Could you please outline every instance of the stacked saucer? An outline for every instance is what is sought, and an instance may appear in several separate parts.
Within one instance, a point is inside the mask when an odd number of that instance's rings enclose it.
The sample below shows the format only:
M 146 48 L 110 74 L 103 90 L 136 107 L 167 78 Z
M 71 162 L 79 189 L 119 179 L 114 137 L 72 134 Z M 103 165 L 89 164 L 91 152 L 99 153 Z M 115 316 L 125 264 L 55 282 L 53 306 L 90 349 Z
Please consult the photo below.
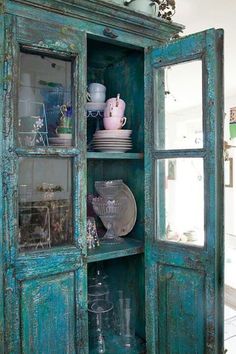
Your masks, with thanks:
M 106 106 L 106 103 L 101 103 L 91 102 L 87 102 L 86 106 L 86 110 L 89 112 L 96 112 L 98 111 L 103 112 Z
M 132 140 L 130 136 L 131 136 L 132 130 L 125 130 L 120 129 L 120 130 L 97 130 L 93 136 L 93 149 L 96 151 L 106 152 L 110 152 L 114 153 L 115 152 L 119 153 L 120 152 L 124 152 L 128 151 L 132 149 Z
M 56 137 L 49 137 L 49 144 L 53 146 L 71 146 L 72 144 L 72 134 L 58 134 L 58 136 Z

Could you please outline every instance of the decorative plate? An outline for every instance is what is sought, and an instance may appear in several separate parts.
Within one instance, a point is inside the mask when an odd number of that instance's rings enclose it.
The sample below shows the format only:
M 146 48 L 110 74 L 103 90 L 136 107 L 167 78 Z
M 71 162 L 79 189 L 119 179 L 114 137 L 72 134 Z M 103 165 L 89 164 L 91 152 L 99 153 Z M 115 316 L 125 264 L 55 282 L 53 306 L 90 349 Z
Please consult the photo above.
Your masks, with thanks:
M 135 199 L 133 194 L 129 188 L 125 183 L 121 192 L 119 196 L 118 195 L 118 199 L 126 197 L 127 199 L 127 207 L 125 211 L 122 216 L 119 217 L 114 223 L 114 231 L 120 236 L 125 236 L 130 233 L 134 226 L 136 221 L 137 215 L 137 207 Z M 107 223 L 105 223 L 101 216 L 101 219 L 105 227 L 107 228 Z

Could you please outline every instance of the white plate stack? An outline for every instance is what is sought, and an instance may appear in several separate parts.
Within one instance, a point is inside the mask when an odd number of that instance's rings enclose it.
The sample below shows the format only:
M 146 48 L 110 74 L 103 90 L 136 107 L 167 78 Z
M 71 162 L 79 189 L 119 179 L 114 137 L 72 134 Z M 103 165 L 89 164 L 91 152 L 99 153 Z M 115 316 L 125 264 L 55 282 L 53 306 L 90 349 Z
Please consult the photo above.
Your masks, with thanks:
M 117 153 L 121 152 L 125 152 L 131 150 L 132 148 L 132 141 L 131 136 L 132 130 L 125 130 L 120 129 L 122 130 L 100 130 L 96 131 L 93 137 L 93 149 L 96 151 Z

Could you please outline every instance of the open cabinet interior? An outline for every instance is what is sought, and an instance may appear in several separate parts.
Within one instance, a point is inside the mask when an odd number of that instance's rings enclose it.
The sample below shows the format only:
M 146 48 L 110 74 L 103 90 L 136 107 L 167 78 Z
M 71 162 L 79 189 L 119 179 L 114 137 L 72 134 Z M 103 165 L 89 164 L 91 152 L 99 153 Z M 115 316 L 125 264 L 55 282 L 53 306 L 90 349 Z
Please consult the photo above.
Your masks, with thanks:
M 106 86 L 106 99 L 114 97 L 119 93 L 121 98 L 126 102 L 126 106 L 125 115 L 127 119 L 127 122 L 123 129 L 132 129 L 132 134 L 133 148 L 132 152 L 143 152 L 144 136 L 144 55 L 143 51 L 115 45 L 98 41 L 92 39 L 88 39 L 87 50 L 88 55 L 87 60 L 87 83 L 97 82 Z M 88 120 L 88 137 L 91 137 L 92 132 L 94 132 L 94 128 L 92 123 Z
M 106 100 L 120 94 L 120 98 L 126 102 L 125 116 L 128 122 L 122 129 L 132 130 L 132 151 L 120 153 L 110 152 L 93 152 L 90 143 L 99 123 L 92 118 L 87 119 L 87 137 L 88 141 L 87 168 L 88 217 L 95 217 L 98 234 L 102 237 L 106 231 L 99 217 L 95 216 L 91 203 L 91 198 L 98 195 L 94 185 L 96 181 L 122 180 L 128 188 L 132 194 L 135 217 L 134 225 L 123 225 L 124 229 L 116 227 L 122 235 L 123 243 L 110 245 L 101 243 L 99 247 L 88 251 L 88 304 L 90 345 L 89 350 L 92 354 L 97 347 L 100 337 L 100 349 L 102 353 L 102 346 L 106 347 L 104 352 L 115 353 L 130 350 L 135 353 L 144 353 L 145 332 L 144 295 L 144 257 L 143 253 L 144 247 L 144 163 L 143 159 L 144 145 L 144 55 L 143 51 L 102 42 L 88 38 L 87 47 L 88 56 L 87 61 L 87 84 L 95 82 L 100 83 L 106 86 Z M 93 296 L 91 284 L 94 280 L 94 274 L 101 276 L 109 292 L 105 297 L 107 303 L 111 303 L 110 317 L 107 323 L 103 323 L 102 317 L 106 315 L 101 313 L 101 332 L 94 333 L 94 328 L 98 329 L 100 320 L 94 321 L 95 315 L 91 309 Z M 104 129 L 101 118 L 99 124 L 99 129 Z M 123 214 L 132 212 L 124 209 Z M 97 298 L 104 298 L 101 294 Z
M 98 348 L 103 348 L 105 353 L 116 353 L 120 352 L 145 353 L 145 317 L 144 308 L 145 302 L 144 291 L 144 272 L 143 255 L 137 255 L 133 256 L 120 258 L 99 262 L 89 264 L 88 271 L 88 313 L 89 335 L 89 353 L 99 353 Z M 93 286 L 98 283 L 99 278 L 100 285 Z M 102 313 L 99 312 L 99 305 Z

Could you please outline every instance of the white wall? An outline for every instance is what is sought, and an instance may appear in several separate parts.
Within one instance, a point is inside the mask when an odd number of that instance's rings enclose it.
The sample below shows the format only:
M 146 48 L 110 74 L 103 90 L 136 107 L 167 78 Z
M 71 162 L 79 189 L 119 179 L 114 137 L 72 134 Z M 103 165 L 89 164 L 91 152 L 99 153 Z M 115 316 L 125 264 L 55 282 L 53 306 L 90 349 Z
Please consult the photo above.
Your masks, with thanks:
M 225 98 L 225 110 L 226 114 L 225 131 L 225 140 L 231 144 L 236 146 L 236 139 L 229 141 L 229 128 L 228 124 L 229 120 L 229 113 L 230 107 L 236 106 L 236 47 L 235 43 L 236 31 L 236 22 L 235 18 L 236 10 L 236 1 L 228 0 L 224 1 L 206 0 L 197 0 L 193 1 L 185 0 L 176 0 L 177 11 L 174 17 L 174 21 L 185 24 L 186 28 L 184 35 L 201 31 L 211 27 L 224 29 L 224 37 L 225 44 L 224 48 Z M 230 155 L 234 160 L 234 175 L 233 188 L 225 188 L 225 230 L 226 234 L 232 234 L 236 236 L 236 220 L 235 216 L 236 210 L 236 148 L 229 151 Z M 188 80 L 194 80 L 193 75 Z

